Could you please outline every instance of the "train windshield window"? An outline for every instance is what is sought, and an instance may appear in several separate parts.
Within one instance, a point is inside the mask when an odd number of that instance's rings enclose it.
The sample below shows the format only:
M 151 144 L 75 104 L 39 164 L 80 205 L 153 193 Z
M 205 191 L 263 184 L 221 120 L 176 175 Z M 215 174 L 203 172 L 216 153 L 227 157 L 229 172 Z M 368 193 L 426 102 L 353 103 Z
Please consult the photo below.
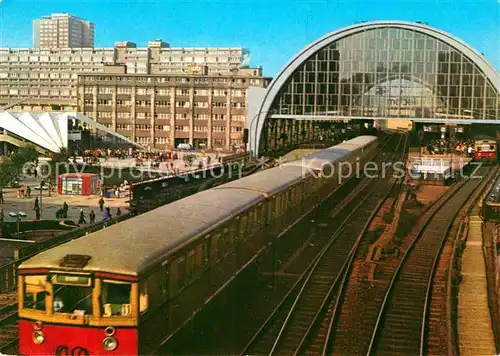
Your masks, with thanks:
M 54 284 L 53 310 L 57 313 L 68 313 L 80 316 L 92 314 L 92 287 L 75 286 Z
M 131 314 L 130 299 L 131 301 L 131 284 L 127 283 L 121 283 L 117 282 L 103 281 L 102 285 L 101 296 L 101 302 L 102 314 L 104 317 L 113 316 L 127 316 Z
M 46 282 L 47 280 L 45 275 L 36 275 L 32 276 L 26 276 L 24 282 L 24 294 L 23 307 L 26 309 L 32 309 L 44 311 L 46 310 L 46 303 L 45 298 L 48 293 L 46 290 Z

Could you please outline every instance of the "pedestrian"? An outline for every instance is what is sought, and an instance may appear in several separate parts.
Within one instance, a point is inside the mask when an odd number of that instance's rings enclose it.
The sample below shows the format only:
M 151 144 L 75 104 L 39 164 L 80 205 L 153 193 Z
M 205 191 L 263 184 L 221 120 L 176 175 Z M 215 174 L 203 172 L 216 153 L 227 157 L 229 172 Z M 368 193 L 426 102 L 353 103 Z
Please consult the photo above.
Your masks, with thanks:
M 118 215 L 116 216 L 121 216 L 121 210 L 118 206 L 117 210 L 116 214 Z
M 64 200 L 63 205 L 63 218 L 67 218 L 69 207 L 68 205 Z
M 26 191 L 27 197 L 30 198 L 31 190 L 30 186 L 27 186 Z
M 109 207 L 106 207 L 105 211 L 104 212 L 104 220 L 108 220 L 111 219 L 111 212 Z
M 35 199 L 34 206 L 34 210 L 39 207 L 39 200 L 37 196 Z
M 40 215 L 41 217 L 40 212 L 40 208 L 38 205 L 35 209 L 36 216 L 36 220 L 40 220 Z
M 33 174 L 34 172 L 34 178 L 36 179 L 38 174 L 37 169 L 35 166 L 34 170 Z
M 90 224 L 94 224 L 95 222 L 96 215 L 95 214 L 93 210 L 92 209 L 89 215 L 90 223 Z
M 82 208 L 80 211 L 79 221 L 78 224 L 86 224 L 85 216 Z
M 101 197 L 98 203 L 100 208 L 101 213 L 103 211 L 104 201 L 103 197 Z
M 3 192 L 4 191 L 0 190 L 0 204 L 4 204 Z

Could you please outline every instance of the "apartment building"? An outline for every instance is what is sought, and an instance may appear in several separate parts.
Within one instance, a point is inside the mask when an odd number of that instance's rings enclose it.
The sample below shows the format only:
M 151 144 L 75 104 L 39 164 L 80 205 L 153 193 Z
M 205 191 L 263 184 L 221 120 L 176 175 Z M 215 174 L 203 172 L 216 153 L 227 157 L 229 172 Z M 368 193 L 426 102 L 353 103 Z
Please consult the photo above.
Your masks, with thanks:
M 247 91 L 249 87 L 266 87 L 271 79 L 263 77 L 261 68 L 236 69 L 230 74 L 209 75 L 205 66 L 195 64 L 190 67 L 190 74 L 176 75 L 112 74 L 83 74 L 78 77 L 78 107 L 80 112 L 113 130 L 151 149 L 161 149 L 177 147 L 178 143 L 190 143 L 195 147 L 230 149 L 243 143 L 243 131 L 247 124 Z
M 33 47 L 46 49 L 65 48 L 82 48 L 86 47 L 90 48 L 94 48 L 94 24 L 91 22 L 66 13 L 56 13 L 33 21 Z
M 0 105 L 10 104 L 25 99 L 22 103 L 11 110 L 44 111 L 58 110 L 75 111 L 77 107 L 77 79 L 79 74 L 103 74 L 111 67 L 118 64 L 125 66 L 128 74 L 181 74 L 190 72 L 190 68 L 198 66 L 204 70 L 207 75 L 229 74 L 244 64 L 248 57 L 248 51 L 242 48 L 170 48 L 168 44 L 160 40 L 148 42 L 148 47 L 140 48 L 131 42 L 117 42 L 113 48 L 58 48 L 46 49 L 0 48 Z

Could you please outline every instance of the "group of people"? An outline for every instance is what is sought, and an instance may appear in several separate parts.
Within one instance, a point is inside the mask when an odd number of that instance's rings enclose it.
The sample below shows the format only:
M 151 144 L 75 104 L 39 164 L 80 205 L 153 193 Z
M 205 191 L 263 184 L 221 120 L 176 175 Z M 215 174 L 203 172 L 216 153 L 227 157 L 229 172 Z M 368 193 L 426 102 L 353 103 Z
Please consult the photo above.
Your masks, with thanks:
M 458 140 L 451 142 L 443 138 L 440 139 L 429 142 L 426 146 L 426 150 L 428 154 L 445 154 L 466 155 L 470 157 L 474 155 L 474 141 L 470 140 Z

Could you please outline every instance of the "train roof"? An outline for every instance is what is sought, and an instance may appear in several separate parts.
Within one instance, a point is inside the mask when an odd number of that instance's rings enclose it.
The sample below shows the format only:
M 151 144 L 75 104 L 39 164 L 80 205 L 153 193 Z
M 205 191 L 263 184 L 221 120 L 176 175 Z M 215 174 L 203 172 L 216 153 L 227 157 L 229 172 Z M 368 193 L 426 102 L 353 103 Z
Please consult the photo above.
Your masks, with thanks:
M 305 173 L 301 167 L 291 167 L 284 165 L 265 170 L 249 176 L 222 185 L 215 188 L 216 190 L 231 189 L 248 189 L 263 192 L 269 195 L 273 195 L 292 184 L 302 179 Z
M 321 170 L 324 165 L 343 161 L 352 153 L 378 139 L 376 136 L 360 136 L 355 138 L 331 147 L 305 156 L 300 160 L 290 162 L 285 164 L 289 166 L 300 166 L 307 169 Z
M 249 191 L 211 189 L 185 198 L 80 238 L 40 253 L 20 265 L 20 269 L 44 268 L 64 270 L 59 264 L 67 254 L 75 254 L 88 255 L 92 257 L 86 266 L 78 271 L 88 272 L 101 271 L 130 275 L 138 275 L 152 265 L 162 260 L 166 260 L 171 253 L 182 246 L 193 238 L 221 224 L 250 206 L 264 200 L 264 196 L 260 193 Z

